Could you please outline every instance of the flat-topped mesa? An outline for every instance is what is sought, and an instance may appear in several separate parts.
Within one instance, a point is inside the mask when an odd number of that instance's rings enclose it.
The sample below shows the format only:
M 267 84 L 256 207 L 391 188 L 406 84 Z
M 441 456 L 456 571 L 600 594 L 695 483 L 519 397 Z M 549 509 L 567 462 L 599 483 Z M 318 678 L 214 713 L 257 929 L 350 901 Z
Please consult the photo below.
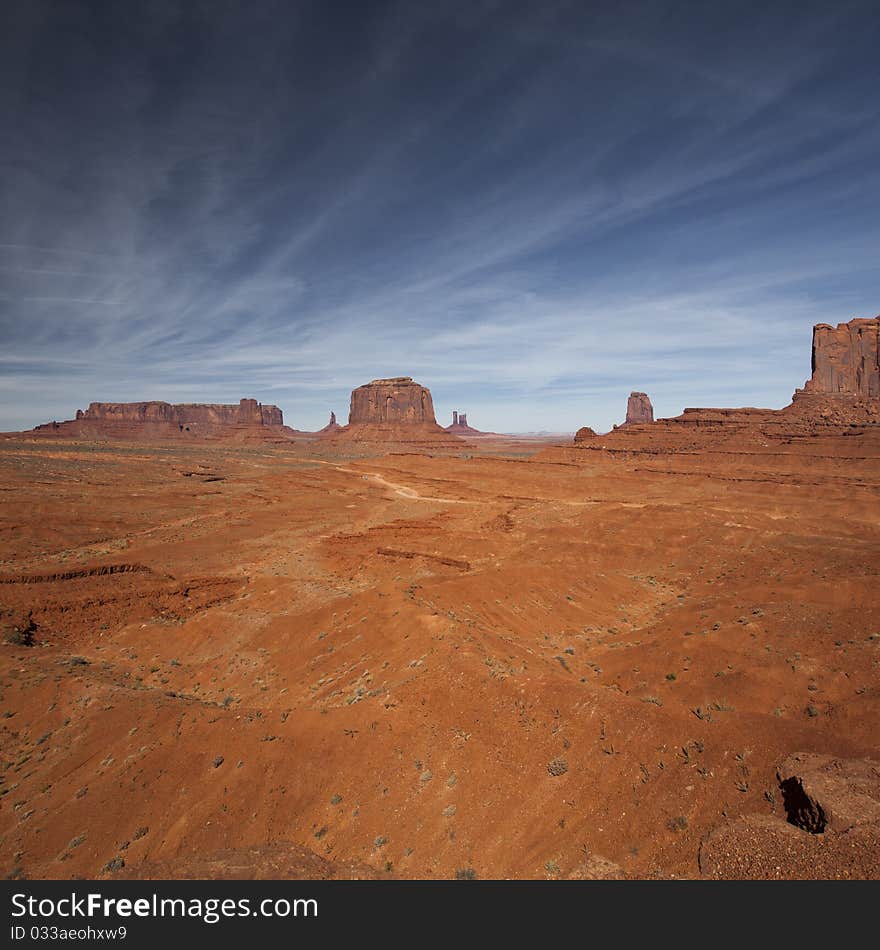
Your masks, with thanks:
M 859 318 L 834 326 L 823 323 L 814 326 L 812 345 L 812 378 L 805 383 L 803 393 L 844 394 L 869 399 L 880 398 L 880 316 L 871 319 Z
M 240 426 L 283 426 L 283 413 L 277 406 L 260 404 L 257 400 L 244 398 L 237 404 L 171 404 L 161 401 L 152 401 L 129 403 L 91 402 L 87 411 L 77 410 L 76 420 L 136 423 L 164 423 L 181 425 Z
M 284 424 L 282 411 L 275 405 L 263 405 L 256 400 L 244 398 L 237 404 L 172 404 L 162 401 L 149 401 L 126 403 L 92 402 L 86 410 L 78 410 L 74 420 L 48 423 L 31 430 L 40 435 L 54 435 L 88 439 L 103 438 L 131 440 L 198 437 L 247 439 L 290 438 L 298 434 Z
M 653 407 L 650 399 L 646 393 L 633 391 L 628 398 L 625 425 L 633 425 L 653 423 L 654 419 Z

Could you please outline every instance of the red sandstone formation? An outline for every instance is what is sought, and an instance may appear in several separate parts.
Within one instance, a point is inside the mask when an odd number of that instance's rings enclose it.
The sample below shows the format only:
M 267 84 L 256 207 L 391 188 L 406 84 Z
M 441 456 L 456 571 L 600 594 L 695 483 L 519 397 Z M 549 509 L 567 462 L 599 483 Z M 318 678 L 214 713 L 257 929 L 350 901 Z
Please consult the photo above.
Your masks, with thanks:
M 466 436 L 477 436 L 491 434 L 480 431 L 470 426 L 467 421 L 467 414 L 463 412 L 453 411 L 453 420 L 450 426 L 445 427 L 445 431 L 453 435 Z
M 367 424 L 372 425 L 436 425 L 431 394 L 428 389 L 414 382 L 410 376 L 374 380 L 353 390 L 351 398 L 349 425 Z
M 838 324 L 836 328 L 828 324 L 817 324 L 813 330 L 812 363 L 812 378 L 805 384 L 804 391 L 808 393 L 845 394 L 866 398 L 880 398 L 880 316 L 870 319 L 854 319 L 847 323 Z
M 596 437 L 597 433 L 590 427 L 581 427 L 576 433 L 574 437 L 574 441 L 577 442 L 587 441 Z
M 813 329 L 812 375 L 803 388 L 796 391 L 791 405 L 782 411 L 791 415 L 833 424 L 880 423 L 880 316 L 870 319 L 859 318 L 833 327 L 828 324 L 818 324 Z
M 112 403 L 92 402 L 86 411 L 77 410 L 76 420 L 97 420 L 113 422 L 139 423 L 156 422 L 180 425 L 206 425 L 215 426 L 238 425 L 283 425 L 282 411 L 276 406 L 264 406 L 253 399 L 241 399 L 238 405 L 200 404 L 172 404 L 156 401 L 133 403 Z
M 872 319 L 858 318 L 836 327 L 820 323 L 813 328 L 812 375 L 803 388 L 794 393 L 791 404 L 780 410 L 753 408 L 686 408 L 680 416 L 657 421 L 650 437 L 660 439 L 672 434 L 682 435 L 683 430 L 700 433 L 701 438 L 708 435 L 727 436 L 740 431 L 745 432 L 795 436 L 815 433 L 817 426 L 860 426 L 880 423 L 880 316 Z M 626 423 L 615 427 L 615 441 L 619 442 L 637 414 L 646 409 L 652 415 L 651 403 L 643 393 L 633 393 L 630 397 Z M 575 442 L 590 442 L 581 429 Z M 627 439 L 638 438 L 638 433 L 627 433 Z
M 413 381 L 410 376 L 374 380 L 353 390 L 351 397 L 349 424 L 339 429 L 336 435 L 344 439 L 360 441 L 390 441 L 413 442 L 448 440 L 451 436 L 436 422 L 431 394 L 428 389 Z
M 632 392 L 628 399 L 625 425 L 645 424 L 654 422 L 653 406 L 649 397 L 645 393 L 639 392 Z
M 241 399 L 239 404 L 172 404 L 160 401 L 125 403 L 92 402 L 87 410 L 77 410 L 75 420 L 48 423 L 34 427 L 33 434 L 67 436 L 77 438 L 115 438 L 122 439 L 206 437 L 211 438 L 291 438 L 299 433 L 283 424 L 282 411 L 275 405 L 263 405 L 254 399 Z
M 327 425 L 318 431 L 317 435 L 332 435 L 341 430 L 342 428 L 338 423 L 336 418 L 335 411 L 330 411 L 330 419 Z

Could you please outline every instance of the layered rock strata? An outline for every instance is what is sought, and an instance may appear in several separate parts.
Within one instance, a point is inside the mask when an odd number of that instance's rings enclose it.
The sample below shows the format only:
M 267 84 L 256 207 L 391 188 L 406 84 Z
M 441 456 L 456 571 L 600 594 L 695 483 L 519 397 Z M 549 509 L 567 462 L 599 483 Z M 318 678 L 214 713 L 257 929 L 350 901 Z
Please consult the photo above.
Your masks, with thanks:
M 654 415 L 652 403 L 648 395 L 642 392 L 632 392 L 628 399 L 625 425 L 633 425 L 654 423 Z
M 43 424 L 32 430 L 34 434 L 65 436 L 77 438 L 104 438 L 134 440 L 149 438 L 290 438 L 298 434 L 294 430 L 284 425 L 282 411 L 275 405 L 263 405 L 254 399 L 241 399 L 238 404 L 172 404 L 162 401 L 149 401 L 129 403 L 92 402 L 86 410 L 78 410 L 73 420 Z
M 339 429 L 334 436 L 345 440 L 373 442 L 423 442 L 452 441 L 456 438 L 445 431 L 436 421 L 430 390 L 414 381 L 411 377 L 403 376 L 374 380 L 352 390 L 348 425 Z

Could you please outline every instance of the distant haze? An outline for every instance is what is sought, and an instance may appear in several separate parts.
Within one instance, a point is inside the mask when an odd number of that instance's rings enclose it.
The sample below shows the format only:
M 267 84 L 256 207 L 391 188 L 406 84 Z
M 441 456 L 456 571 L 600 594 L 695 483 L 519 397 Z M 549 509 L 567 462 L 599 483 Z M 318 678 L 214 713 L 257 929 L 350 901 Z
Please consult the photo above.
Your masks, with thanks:
M 235 402 L 246 396 L 282 406 L 288 425 L 320 429 L 333 408 L 345 423 L 351 389 L 376 377 L 409 375 L 430 388 L 441 424 L 458 408 L 475 428 L 498 431 L 605 429 L 623 420 L 630 390 L 647 391 L 660 418 L 690 406 L 782 406 L 810 374 L 811 326 L 880 313 L 880 21 L 876 3 L 450 2 L 359 3 L 211 2 L 66 3 L 6 0 L 0 47 L 0 431 L 68 418 L 91 401 Z

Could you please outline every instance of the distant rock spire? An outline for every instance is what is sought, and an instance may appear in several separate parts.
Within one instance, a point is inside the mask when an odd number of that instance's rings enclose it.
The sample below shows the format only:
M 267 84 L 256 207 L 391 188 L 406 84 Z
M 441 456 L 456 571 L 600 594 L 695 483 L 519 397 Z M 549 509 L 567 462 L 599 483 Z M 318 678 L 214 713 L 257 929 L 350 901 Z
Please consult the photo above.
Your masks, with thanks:
M 654 423 L 653 407 L 650 399 L 645 393 L 639 392 L 632 392 L 629 397 L 627 407 L 626 419 L 625 424 L 639 424 Z

